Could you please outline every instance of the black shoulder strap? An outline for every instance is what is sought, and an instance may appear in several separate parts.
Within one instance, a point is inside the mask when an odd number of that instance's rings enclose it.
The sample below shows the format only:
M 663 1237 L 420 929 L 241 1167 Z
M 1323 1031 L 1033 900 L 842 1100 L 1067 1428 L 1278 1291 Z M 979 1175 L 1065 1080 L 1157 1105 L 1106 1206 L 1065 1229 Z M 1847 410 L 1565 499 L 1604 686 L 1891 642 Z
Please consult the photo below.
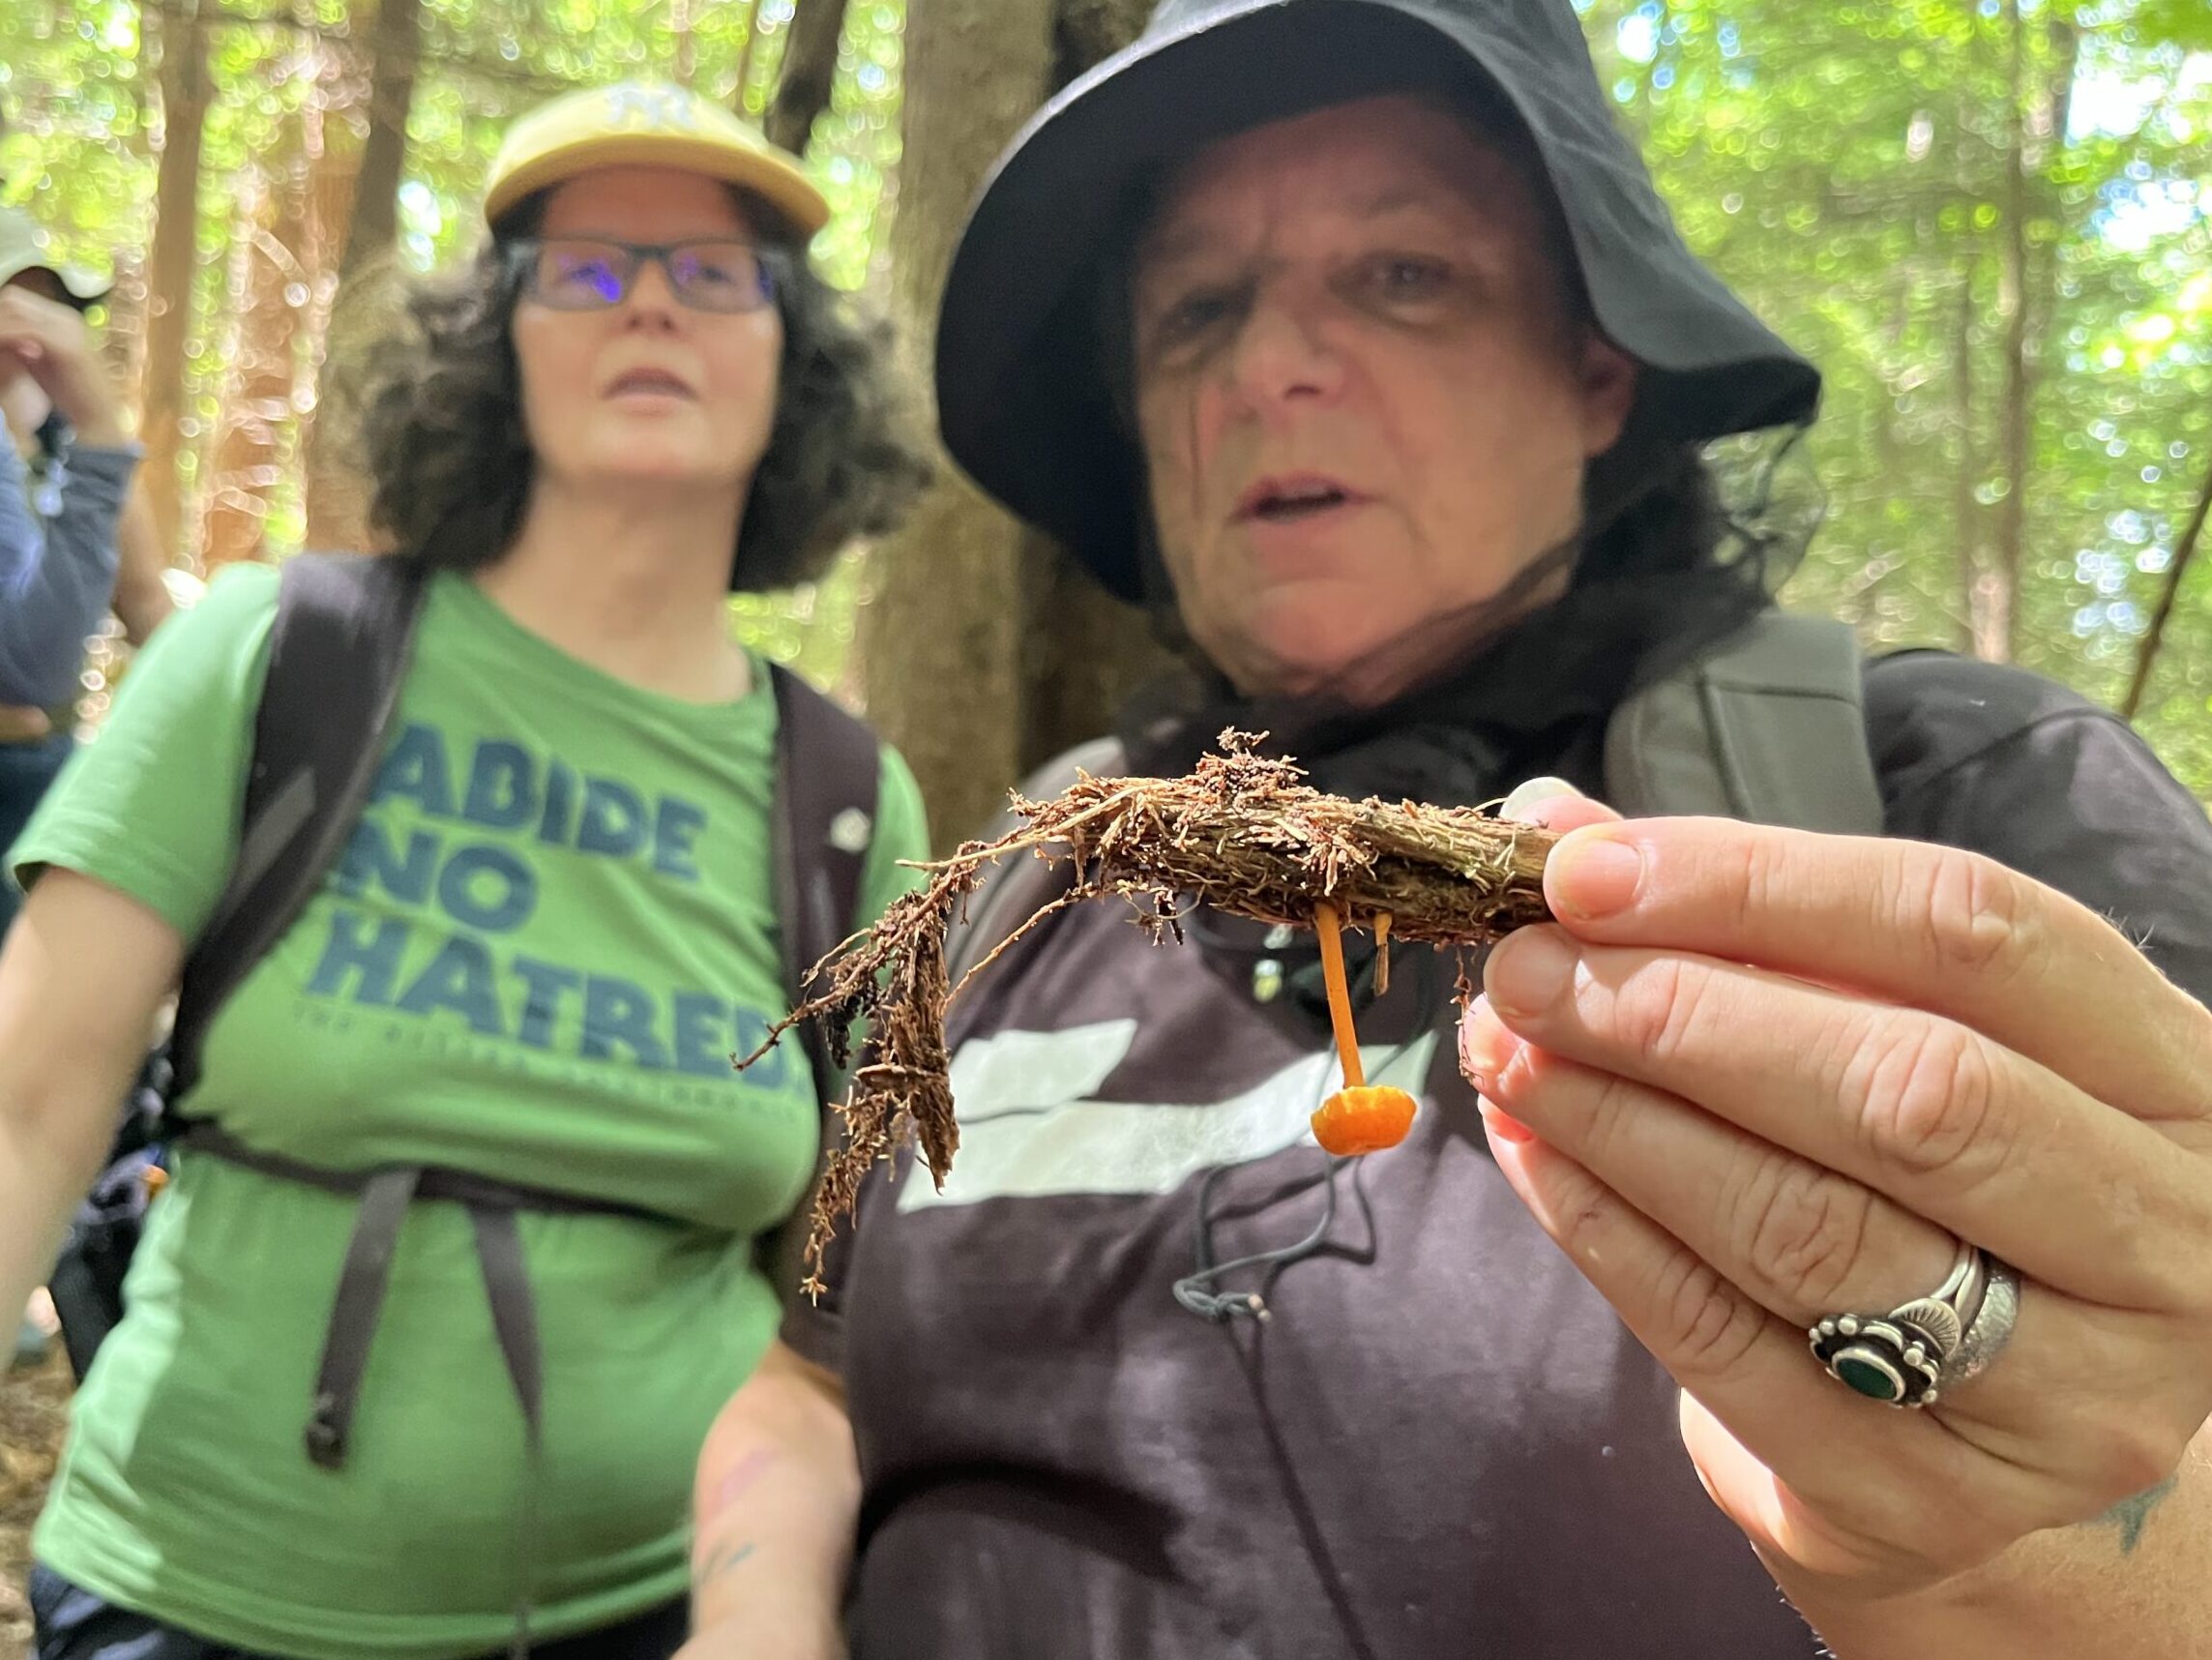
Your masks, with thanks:
M 773 874 L 784 986 L 790 1007 L 797 1008 L 810 994 L 807 972 L 842 943 L 853 929 L 877 811 L 880 756 L 873 731 L 782 666 L 770 666 L 778 711 L 777 764 L 772 840 Z M 811 1022 L 799 1029 L 815 1081 L 817 1097 L 826 1107 L 838 1098 L 842 1083 L 826 1041 Z
M 1680 668 L 1626 697 L 1609 720 L 1605 746 L 1606 795 L 1610 804 L 1629 815 L 1710 815 L 1839 834 L 1879 835 L 1883 827 L 1882 800 L 1866 736 L 1862 656 L 1852 630 L 1838 621 L 1769 608 Z
M 194 1081 L 204 1033 L 220 1006 L 294 920 L 339 855 L 372 784 L 407 664 L 425 585 L 423 570 L 412 561 L 354 554 L 300 554 L 282 566 L 265 680 L 255 720 L 236 860 L 222 898 L 186 961 L 171 1045 L 172 1100 Z

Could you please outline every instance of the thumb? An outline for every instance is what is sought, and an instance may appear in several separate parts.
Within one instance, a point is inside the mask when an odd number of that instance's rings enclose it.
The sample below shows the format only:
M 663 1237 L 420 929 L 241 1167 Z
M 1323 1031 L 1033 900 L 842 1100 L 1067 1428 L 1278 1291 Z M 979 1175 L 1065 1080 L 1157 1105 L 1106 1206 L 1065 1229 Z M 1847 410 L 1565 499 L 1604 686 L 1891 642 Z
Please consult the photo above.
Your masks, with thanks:
M 1563 833 L 1589 824 L 1618 821 L 1621 815 L 1582 794 L 1575 786 L 1560 778 L 1545 776 L 1527 780 L 1513 790 L 1500 806 L 1500 816 Z

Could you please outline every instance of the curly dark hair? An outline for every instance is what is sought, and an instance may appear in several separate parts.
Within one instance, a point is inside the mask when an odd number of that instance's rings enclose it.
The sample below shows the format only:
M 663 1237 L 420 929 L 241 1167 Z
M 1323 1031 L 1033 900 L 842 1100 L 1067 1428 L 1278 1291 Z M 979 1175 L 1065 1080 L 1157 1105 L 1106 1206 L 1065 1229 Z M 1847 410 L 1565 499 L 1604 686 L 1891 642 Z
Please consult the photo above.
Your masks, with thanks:
M 354 371 L 341 377 L 339 398 L 370 483 L 369 518 L 401 555 L 462 571 L 493 563 L 505 553 L 519 529 L 535 472 L 511 329 L 525 278 L 515 243 L 534 233 L 542 217 L 543 196 L 503 217 L 496 233 L 472 262 L 457 273 L 409 284 L 398 321 L 369 347 Z M 888 331 L 812 271 L 803 254 L 787 247 L 763 248 L 783 326 L 777 406 L 733 549 L 729 587 L 745 593 L 779 588 L 814 578 L 849 540 L 888 532 L 929 477 L 929 466 L 913 438 L 908 402 L 891 371 Z

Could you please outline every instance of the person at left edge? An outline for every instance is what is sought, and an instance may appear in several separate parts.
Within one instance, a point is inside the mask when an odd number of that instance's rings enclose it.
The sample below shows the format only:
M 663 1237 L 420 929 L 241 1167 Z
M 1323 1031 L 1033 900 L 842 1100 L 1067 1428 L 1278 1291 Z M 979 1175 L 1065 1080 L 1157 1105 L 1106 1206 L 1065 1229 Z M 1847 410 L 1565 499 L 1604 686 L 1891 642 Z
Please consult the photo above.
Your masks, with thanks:
M 781 1305 L 751 1246 L 799 1203 L 817 1156 L 817 1103 L 807 1066 L 788 1046 L 743 1075 L 729 1067 L 783 1012 L 768 859 L 776 713 L 763 664 L 730 640 L 726 595 L 805 578 L 849 535 L 883 527 L 915 476 L 873 349 L 805 262 L 827 208 L 794 163 L 723 109 L 676 88 L 635 84 L 571 94 L 516 122 L 489 177 L 487 249 L 469 269 L 413 298 L 410 328 L 370 361 L 363 410 L 375 519 L 432 583 L 378 776 L 344 857 L 214 1022 L 185 1111 L 250 1153 L 344 1172 L 424 1166 L 581 1198 L 599 1211 L 518 1216 L 545 1378 L 543 1456 L 530 1459 L 464 1206 L 426 1201 L 406 1210 L 342 1467 L 311 1463 L 301 1437 L 340 1263 L 364 1203 L 186 1141 L 133 1261 L 124 1318 L 92 1365 L 35 1545 L 40 1660 L 129 1653 L 448 1660 L 507 1648 L 525 1607 L 530 1640 L 592 1656 L 664 1656 L 683 1640 L 691 1469 L 713 1413 L 771 1343 Z M 225 881 L 276 580 L 244 568 L 154 639 L 97 743 L 74 761 L 13 853 L 30 895 L 0 963 L 0 1307 L 41 1271 L 100 1154 L 150 1019 Z M 863 912 L 889 900 L 926 841 L 912 778 L 887 751 Z
M 0 459 L 0 846 L 14 841 L 69 754 L 84 642 L 112 608 L 131 646 L 140 647 L 176 607 L 169 584 L 191 580 L 169 571 L 142 483 L 132 489 L 139 453 L 124 429 L 118 398 L 100 361 L 100 339 L 85 314 L 103 304 L 110 289 L 104 280 L 54 256 L 46 233 L 22 210 L 0 207 L 0 417 L 13 443 Z M 0 881 L 0 934 L 13 919 L 20 895 Z
M 129 494 L 140 454 L 124 430 L 117 398 L 100 362 L 97 341 L 82 314 L 106 297 L 106 283 L 49 256 L 44 232 L 20 210 L 0 207 L 0 845 L 14 842 L 73 748 L 69 708 L 76 696 L 83 642 L 113 605 L 130 608 L 125 626 L 136 644 L 167 609 L 166 595 L 147 559 L 123 556 L 157 552 L 145 505 Z M 33 1365 L 47 1351 L 45 1327 L 26 1313 L 13 1347 L 13 1365 Z M 0 936 L 5 934 L 20 901 L 14 884 L 0 878 Z M 141 598 L 151 574 L 154 603 Z

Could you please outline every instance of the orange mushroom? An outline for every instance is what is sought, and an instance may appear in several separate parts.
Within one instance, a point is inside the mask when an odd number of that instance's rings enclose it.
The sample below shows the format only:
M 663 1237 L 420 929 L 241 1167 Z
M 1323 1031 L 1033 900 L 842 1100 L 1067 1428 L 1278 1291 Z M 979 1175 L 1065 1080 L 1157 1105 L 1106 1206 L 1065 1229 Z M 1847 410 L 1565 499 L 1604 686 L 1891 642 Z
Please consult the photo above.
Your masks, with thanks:
M 1316 903 L 1315 918 L 1330 1017 L 1345 1087 L 1328 1097 L 1312 1115 L 1312 1129 L 1323 1149 L 1334 1156 L 1351 1156 L 1382 1150 L 1400 1143 L 1410 1130 L 1417 1107 L 1412 1095 L 1395 1086 L 1367 1086 L 1352 1016 L 1341 939 L 1341 920 L 1336 904 L 1325 901 Z M 1388 913 L 1378 913 L 1375 928 L 1379 950 L 1388 938 Z

